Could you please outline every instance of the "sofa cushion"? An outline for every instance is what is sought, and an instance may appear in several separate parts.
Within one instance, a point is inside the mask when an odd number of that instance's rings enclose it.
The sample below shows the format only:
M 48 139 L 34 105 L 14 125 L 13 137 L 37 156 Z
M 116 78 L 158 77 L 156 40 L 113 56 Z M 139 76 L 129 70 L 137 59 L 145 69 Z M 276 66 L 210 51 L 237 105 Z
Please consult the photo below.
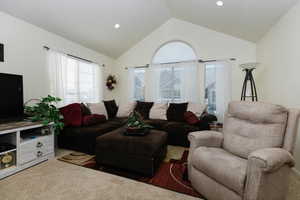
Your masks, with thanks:
M 77 126 L 75 127 L 81 126 L 82 122 L 82 118 L 81 105 L 78 103 L 72 103 L 74 104 L 70 104 L 61 108 L 60 107 L 60 112 L 63 116 L 64 117 L 63 121 L 66 127 L 67 126 Z
M 194 167 L 206 175 L 219 183 L 226 186 L 241 195 L 243 194 L 244 189 L 244 185 L 246 177 L 247 164 L 247 160 L 234 155 L 222 149 L 218 148 L 213 148 L 201 147 L 196 149 L 193 153 L 191 161 L 193 166 Z
M 82 124 L 85 126 L 89 126 L 97 124 L 103 123 L 107 120 L 106 119 L 105 115 L 91 114 L 93 115 L 87 115 L 83 116 L 83 120 Z
M 187 124 L 188 123 L 182 122 L 169 122 L 165 124 L 163 128 L 164 131 L 168 132 L 168 141 L 170 145 L 178 145 L 187 147 L 189 146 L 189 142 L 187 137 L 190 132 L 193 132 L 201 130 L 196 126 Z
M 124 125 L 127 123 L 128 119 L 128 117 L 116 117 L 114 118 L 109 120 L 109 121 L 118 123 Z
M 144 119 L 149 119 L 149 116 L 150 110 L 152 107 L 154 103 L 152 102 L 145 102 L 137 101 L 136 108 L 135 106 L 135 111 L 139 113 L 143 118 Z
M 133 111 L 136 105 L 136 102 L 128 102 L 126 103 L 121 103 L 119 106 L 117 114 L 117 117 L 128 117 Z
M 228 111 L 225 117 L 223 132 L 224 132 L 224 140 L 223 147 L 228 151 L 243 158 L 247 158 L 251 152 L 261 149 L 266 148 L 278 147 L 282 147 L 283 143 L 286 126 L 287 125 L 288 111 L 281 106 L 269 104 L 258 102 L 231 102 L 228 107 Z
M 169 106 L 169 107 L 167 111 L 167 117 L 168 121 L 184 122 L 184 114 L 187 110 L 188 103 L 171 103 Z
M 198 131 L 199 129 L 198 127 L 193 125 L 189 125 L 188 123 L 184 122 L 168 122 L 164 125 L 163 129 L 170 133 L 171 134 L 189 134 L 187 133 Z
M 165 103 L 154 103 L 154 104 L 151 109 L 150 112 L 149 117 L 152 121 L 152 119 L 167 120 L 167 113 L 168 105 Z
M 89 108 L 90 109 L 92 114 L 105 115 L 106 117 L 108 116 L 105 106 L 103 102 L 99 102 L 101 103 L 89 103 L 87 104 Z
M 150 125 L 154 127 L 154 129 L 163 130 L 163 129 L 168 122 L 167 120 L 154 119 L 151 119 L 143 121 L 145 122 L 145 123 Z
M 200 118 L 201 120 L 207 122 L 208 123 L 212 123 L 218 121 L 217 117 L 215 115 L 207 113 L 203 113 L 201 117 Z
M 123 125 L 122 120 L 110 120 L 103 123 L 90 126 L 74 127 L 65 127 L 62 131 L 58 136 L 58 143 L 59 147 L 64 148 L 70 149 L 90 154 L 95 154 L 95 151 L 96 137 L 105 134 L 118 128 L 122 126 Z
M 191 102 L 188 103 L 187 111 L 191 111 L 191 112 L 195 113 L 196 116 L 199 117 L 206 111 L 207 107 L 207 105 L 205 104 L 203 104 Z
M 81 106 L 81 110 L 82 116 L 91 115 L 91 112 L 87 105 L 83 103 L 81 103 L 80 106 Z
M 110 100 L 106 101 L 103 101 L 104 104 L 106 109 L 107 114 L 109 119 L 111 119 L 115 117 L 116 117 L 116 115 L 118 111 L 118 107 L 115 101 L 116 100 Z
M 199 119 L 193 112 L 189 111 L 188 111 L 184 113 L 184 118 L 187 123 L 191 125 L 195 125 L 195 124 L 199 123 L 200 120 Z
M 59 135 L 75 136 L 86 137 L 100 135 L 107 133 L 107 132 L 118 128 L 123 125 L 120 121 L 110 120 L 109 120 L 104 123 L 98 124 L 96 124 L 91 126 L 73 127 L 64 128 L 61 134 Z

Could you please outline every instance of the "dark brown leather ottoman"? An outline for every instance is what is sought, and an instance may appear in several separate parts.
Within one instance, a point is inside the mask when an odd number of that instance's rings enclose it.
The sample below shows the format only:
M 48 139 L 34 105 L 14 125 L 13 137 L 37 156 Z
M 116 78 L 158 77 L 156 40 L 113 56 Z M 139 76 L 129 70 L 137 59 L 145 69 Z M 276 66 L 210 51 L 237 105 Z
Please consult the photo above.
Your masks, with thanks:
M 122 169 L 128 170 L 149 176 L 153 176 L 156 170 L 159 166 L 162 160 L 165 158 L 167 150 L 167 133 L 163 131 L 155 130 L 150 130 L 148 134 L 144 136 L 126 136 L 123 134 L 126 128 L 122 127 L 106 134 L 101 136 L 97 137 L 96 142 L 96 160 L 98 165 L 104 165 Z

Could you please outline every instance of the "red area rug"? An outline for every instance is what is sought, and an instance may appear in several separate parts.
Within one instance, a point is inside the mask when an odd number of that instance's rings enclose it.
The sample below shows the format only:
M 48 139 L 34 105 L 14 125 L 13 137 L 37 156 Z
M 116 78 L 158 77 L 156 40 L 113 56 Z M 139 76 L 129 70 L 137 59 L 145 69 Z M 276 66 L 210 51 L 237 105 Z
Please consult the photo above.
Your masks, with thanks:
M 167 189 L 186 194 L 197 197 L 203 197 L 193 189 L 187 177 L 187 161 L 188 151 L 185 151 L 182 156 L 181 160 L 171 160 L 168 162 L 164 162 L 160 167 L 153 178 L 149 179 L 141 180 L 141 181 L 157 186 Z
M 118 169 L 109 168 L 96 165 L 95 157 L 90 158 L 86 157 L 84 160 L 84 154 L 80 154 L 83 160 L 83 163 L 78 162 L 79 159 L 73 159 L 77 161 L 73 163 L 69 155 L 68 159 L 64 159 L 64 157 L 58 159 L 59 160 L 74 164 L 88 168 L 101 171 L 112 174 L 121 176 L 139 181 L 153 185 L 170 190 L 189 195 L 191 196 L 203 198 L 200 194 L 193 189 L 190 183 L 187 179 L 187 161 L 188 151 L 185 151 L 182 156 L 180 160 L 175 160 L 173 159 L 168 162 L 163 162 L 160 167 L 157 171 L 154 177 L 150 178 L 144 177 L 138 174 Z

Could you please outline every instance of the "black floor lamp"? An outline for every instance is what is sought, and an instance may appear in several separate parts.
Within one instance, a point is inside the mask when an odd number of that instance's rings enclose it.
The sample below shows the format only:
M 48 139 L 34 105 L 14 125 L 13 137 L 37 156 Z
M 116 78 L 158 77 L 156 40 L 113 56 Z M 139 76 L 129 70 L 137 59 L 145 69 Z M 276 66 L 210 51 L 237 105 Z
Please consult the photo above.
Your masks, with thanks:
M 246 74 L 245 77 L 243 84 L 241 97 L 241 101 L 245 101 L 249 98 L 251 98 L 252 101 L 258 101 L 258 99 L 256 87 L 252 72 L 253 72 L 253 70 L 257 68 L 258 64 L 259 63 L 247 63 L 245 64 L 241 64 L 240 66 Z M 251 94 L 249 93 L 247 93 L 247 87 L 249 83 L 251 91 L 250 89 Z

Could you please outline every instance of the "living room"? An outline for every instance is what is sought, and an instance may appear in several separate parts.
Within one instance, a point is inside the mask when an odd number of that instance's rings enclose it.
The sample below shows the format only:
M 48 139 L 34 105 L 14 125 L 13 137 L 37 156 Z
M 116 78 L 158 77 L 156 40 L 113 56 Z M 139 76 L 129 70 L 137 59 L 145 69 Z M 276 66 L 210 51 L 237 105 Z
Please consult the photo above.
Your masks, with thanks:
M 296 0 L 265 1 L 211 0 L 166 0 L 94 1 L 47 0 L 42 2 L 35 0 L 0 0 L 0 87 L 4 92 L 0 105 L 0 189 L 1 199 L 195 199 L 219 200 L 226 199 L 260 200 L 264 199 L 293 200 L 300 199 L 300 141 L 298 127 L 299 92 L 291 92 L 298 82 L 298 60 L 300 21 L 300 3 Z M 21 116 L 23 120 L 7 122 L 6 119 Z M 1 150 L 8 143 L 12 149 Z M 34 145 L 34 150 L 30 150 L 29 145 Z

